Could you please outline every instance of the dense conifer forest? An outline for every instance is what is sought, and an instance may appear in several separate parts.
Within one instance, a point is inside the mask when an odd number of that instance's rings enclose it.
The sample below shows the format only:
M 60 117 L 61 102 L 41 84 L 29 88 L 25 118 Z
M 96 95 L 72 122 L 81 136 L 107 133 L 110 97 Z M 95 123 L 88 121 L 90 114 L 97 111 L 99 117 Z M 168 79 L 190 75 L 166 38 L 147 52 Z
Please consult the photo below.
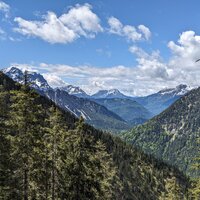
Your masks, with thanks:
M 107 200 L 111 199 L 122 200 L 177 200 L 192 199 L 192 197 L 198 199 L 199 184 L 192 182 L 178 170 L 165 163 L 145 154 L 139 150 L 127 144 L 117 137 L 110 134 L 97 130 L 86 124 L 82 118 L 78 119 L 71 114 L 63 111 L 52 102 L 29 88 L 27 84 L 23 85 L 17 84 L 2 73 L 0 73 L 0 182 L 0 199 L 7 200 L 13 199 L 20 200 L 44 199 L 61 200 L 80 200 L 93 199 Z
M 174 104 L 159 115 L 150 120 L 143 125 L 138 126 L 133 128 L 131 131 L 121 134 L 122 138 L 128 142 L 132 143 L 135 146 L 145 152 L 154 156 L 159 159 L 162 159 L 168 163 L 173 165 L 180 169 L 183 172 L 194 179 L 196 182 L 197 187 L 195 191 L 199 193 L 199 199 L 200 197 L 199 183 L 200 171 L 200 159 L 199 161 L 200 149 L 199 141 L 200 135 L 200 87 L 189 92 L 184 96 L 180 99 L 175 102 Z

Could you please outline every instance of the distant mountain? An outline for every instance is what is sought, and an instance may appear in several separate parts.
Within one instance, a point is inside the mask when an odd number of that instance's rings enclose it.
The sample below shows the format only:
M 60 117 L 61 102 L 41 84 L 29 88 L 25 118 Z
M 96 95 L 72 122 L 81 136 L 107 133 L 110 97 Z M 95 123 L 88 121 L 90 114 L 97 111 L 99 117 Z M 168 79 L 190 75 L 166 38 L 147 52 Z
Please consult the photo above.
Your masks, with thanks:
M 159 115 L 150 120 L 143 125 L 138 126 L 134 128 L 129 132 L 123 134 L 123 138 L 130 142 L 135 146 L 140 148 L 146 152 L 151 154 L 175 166 L 178 166 L 180 170 L 184 171 L 189 175 L 196 176 L 200 176 L 200 172 L 193 172 L 192 168 L 192 164 L 195 162 L 195 158 L 199 156 L 199 149 L 200 127 L 200 88 L 189 91 L 185 96 L 184 96 L 178 100 L 171 106 L 166 110 Z M 178 88 L 186 89 L 185 85 Z
M 125 130 L 131 127 L 120 117 L 116 114 L 109 110 L 105 107 L 93 101 L 86 99 L 77 97 L 73 95 L 70 95 L 66 92 L 62 90 L 58 89 L 54 90 L 49 90 L 44 92 L 45 97 L 46 96 L 53 101 L 58 105 L 65 110 L 67 110 L 74 114 L 77 118 L 81 116 L 90 124 L 100 129 L 115 131 Z
M 148 120 L 148 119 L 152 117 L 152 114 L 145 108 L 134 100 L 130 99 L 122 98 L 124 99 L 118 98 L 104 98 L 100 99 L 94 99 L 95 102 L 104 106 L 121 117 L 123 119 L 131 125 L 134 126 L 138 124 L 141 124 Z
M 28 71 L 27 74 L 28 82 L 29 82 L 31 87 L 36 88 L 34 89 L 45 91 L 51 89 L 51 88 L 47 82 L 42 75 L 36 72 L 32 72 Z M 24 83 L 24 72 L 21 70 L 15 67 L 10 67 L 8 68 L 3 70 L 4 73 L 17 82 L 22 83 Z
M 91 96 L 91 98 L 97 99 L 104 98 L 127 98 L 127 96 L 121 93 L 119 90 L 115 89 L 110 89 L 112 90 L 101 90 Z
M 84 98 L 88 98 L 89 96 L 88 94 L 79 87 L 71 85 L 67 85 L 67 86 L 57 88 L 59 89 L 67 92 L 68 94 L 78 96 L 76 97 Z
M 28 72 L 28 80 L 33 88 L 37 90 L 38 93 L 48 97 L 50 99 L 63 109 L 68 111 L 72 113 L 77 117 L 82 116 L 86 121 L 88 123 L 96 127 L 97 128 L 106 130 L 115 131 L 119 132 L 120 131 L 129 129 L 130 127 L 121 117 L 109 110 L 105 107 L 90 100 L 77 97 L 78 96 L 70 95 L 65 89 L 67 88 L 58 89 L 54 89 L 49 86 L 47 82 L 41 74 L 34 72 Z M 4 73 L 14 80 L 20 83 L 24 83 L 24 75 L 23 71 L 15 67 L 11 67 L 3 70 Z M 78 90 L 73 90 L 73 85 L 72 87 L 68 87 L 68 91 L 72 93 L 76 93 L 81 92 L 78 94 L 83 94 L 85 93 L 78 88 L 75 88 Z
M 182 85 L 184 84 L 180 85 L 175 88 L 173 88 L 162 90 L 157 93 L 143 97 L 134 97 L 133 99 L 142 105 L 155 115 L 159 114 L 160 113 L 166 109 L 177 100 L 188 92 L 191 89 L 186 85 Z

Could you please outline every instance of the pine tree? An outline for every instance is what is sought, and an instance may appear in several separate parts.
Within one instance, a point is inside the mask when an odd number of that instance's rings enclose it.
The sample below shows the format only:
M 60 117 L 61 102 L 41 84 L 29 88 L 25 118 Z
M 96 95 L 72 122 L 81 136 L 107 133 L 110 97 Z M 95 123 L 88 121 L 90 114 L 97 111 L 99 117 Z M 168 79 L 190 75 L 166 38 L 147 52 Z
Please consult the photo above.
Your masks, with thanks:
M 11 91 L 11 108 L 10 115 L 9 124 L 12 128 L 12 135 L 11 139 L 12 151 L 12 156 L 11 154 L 12 159 L 16 164 L 16 168 L 14 173 L 15 175 L 15 179 L 19 182 L 16 187 L 18 195 L 25 200 L 27 200 L 31 193 L 31 180 L 30 174 L 35 170 L 34 161 L 34 156 L 35 148 L 37 145 L 38 138 L 40 138 L 40 120 L 42 119 L 40 115 L 41 106 L 35 103 L 38 96 L 35 92 L 30 90 L 25 84 L 20 91 Z
M 57 199 L 62 195 L 64 186 L 64 182 L 63 182 L 65 174 L 64 175 L 61 171 L 61 164 L 65 158 L 68 153 L 67 151 L 66 144 L 63 143 L 67 140 L 68 133 L 67 130 L 68 129 L 67 124 L 66 124 L 61 112 L 56 108 L 52 107 L 51 109 L 50 107 L 50 113 L 48 121 L 49 126 L 50 127 L 46 128 L 46 132 L 44 136 L 45 148 L 45 154 L 46 170 L 47 168 L 46 175 L 47 175 L 46 182 L 46 189 L 47 194 L 51 194 L 50 196 L 52 200 Z M 60 184 L 62 180 L 63 184 Z
M 69 174 L 67 182 L 68 184 L 68 188 L 67 193 L 68 195 L 66 199 L 76 200 L 77 199 L 110 199 L 112 196 L 112 191 L 111 191 L 113 180 L 116 175 L 116 169 L 112 165 L 112 161 L 111 156 L 107 153 L 104 145 L 99 141 L 95 141 L 92 135 L 87 134 L 86 126 L 85 126 L 83 118 L 80 118 L 79 122 L 76 125 L 76 129 L 70 132 L 70 148 L 68 156 L 68 163 L 67 169 L 69 170 L 68 174 Z
M 11 193 L 12 187 L 11 189 L 12 181 L 11 179 L 10 179 L 12 171 L 12 165 L 10 162 L 10 145 L 9 136 L 8 138 L 9 133 L 8 128 L 6 124 L 6 121 L 8 117 L 9 107 L 9 94 L 6 90 L 5 91 L 3 86 L 0 86 L 0 132 L 0 199 L 7 199 L 11 198 Z

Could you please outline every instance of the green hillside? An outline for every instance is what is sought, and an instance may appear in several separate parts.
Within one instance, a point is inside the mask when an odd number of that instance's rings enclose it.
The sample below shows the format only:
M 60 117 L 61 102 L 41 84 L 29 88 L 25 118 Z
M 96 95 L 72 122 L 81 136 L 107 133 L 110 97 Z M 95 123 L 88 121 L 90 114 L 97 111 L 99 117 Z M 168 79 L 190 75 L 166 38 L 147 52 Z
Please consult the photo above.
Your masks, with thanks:
M 182 200 L 187 199 L 189 195 L 190 181 L 178 170 L 152 157 L 145 154 L 129 145 L 125 144 L 122 140 L 107 133 L 103 133 L 84 123 L 82 117 L 79 121 L 72 115 L 59 109 L 54 103 L 31 90 L 26 86 L 16 85 L 11 79 L 0 73 L 0 164 L 0 199 L 8 200 L 13 199 L 56 199 L 78 200 L 95 199 L 107 200 L 111 199 L 150 200 L 162 199 L 169 200 L 173 199 Z
M 169 108 L 143 125 L 133 128 L 130 132 L 124 133 L 122 137 L 137 147 L 140 148 L 146 152 L 153 155 L 158 158 L 168 162 L 170 164 L 178 167 L 182 171 L 189 175 L 196 177 L 200 176 L 200 170 L 193 170 L 192 165 L 196 162 L 195 158 L 199 155 L 200 151 L 200 147 L 198 141 L 200 137 L 200 88 L 193 90 L 177 101 Z
M 104 106 L 110 110 L 118 115 L 132 126 L 143 123 L 153 116 L 152 115 L 146 108 L 145 108 L 134 100 L 125 98 L 124 99 L 116 98 L 105 99 L 101 98 L 102 99 L 94 99 L 94 101 Z

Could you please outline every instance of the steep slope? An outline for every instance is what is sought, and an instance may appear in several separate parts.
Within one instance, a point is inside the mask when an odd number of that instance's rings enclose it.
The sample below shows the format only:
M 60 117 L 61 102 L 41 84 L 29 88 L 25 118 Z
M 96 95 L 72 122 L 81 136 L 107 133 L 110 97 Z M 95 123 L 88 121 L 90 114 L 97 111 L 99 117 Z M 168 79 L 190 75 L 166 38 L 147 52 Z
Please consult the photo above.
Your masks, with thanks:
M 76 96 L 82 98 L 89 98 L 89 95 L 79 87 L 71 85 L 67 85 L 67 86 L 57 88 L 59 89 L 67 92 L 68 94 Z
M 141 124 L 148 120 L 152 115 L 148 110 L 141 105 L 135 101 L 130 99 L 111 98 L 105 99 L 101 98 L 103 99 L 94 99 L 95 102 L 104 106 L 121 117 L 123 119 L 131 125 L 133 126 L 139 124 Z
M 167 200 L 176 199 L 186 199 L 190 183 L 186 177 L 176 169 L 165 164 L 148 156 L 129 145 L 127 145 L 118 138 L 97 130 L 87 124 L 78 126 L 74 123 L 77 121 L 70 113 L 61 111 L 60 121 L 55 121 L 55 127 L 51 128 L 52 124 L 58 115 L 56 114 L 51 114 L 51 107 L 56 105 L 52 101 L 42 96 L 35 95 L 33 91 L 24 90 L 20 85 L 16 86 L 14 82 L 0 72 L 0 108 L 2 112 L 5 99 L 11 98 L 15 94 L 18 100 L 23 97 L 18 93 L 25 95 L 33 101 L 35 106 L 41 109 L 33 111 L 41 116 L 39 124 L 37 118 L 32 123 L 32 135 L 23 135 L 20 137 L 21 132 L 20 129 L 21 126 L 17 127 L 18 132 L 8 124 L 1 137 L 3 137 L 8 134 L 4 139 L 12 138 L 10 145 L 15 145 L 14 148 L 7 148 L 12 152 L 4 151 L 5 155 L 0 153 L 1 167 L 0 171 L 5 177 L 5 179 L 0 179 L 0 196 L 4 199 L 12 199 L 16 198 L 21 199 L 27 194 L 31 199 L 38 197 L 42 199 L 45 195 L 51 198 L 53 190 L 58 198 L 65 199 L 71 199 L 72 195 L 77 195 L 77 185 L 84 189 L 79 195 L 84 195 L 85 199 L 104 199 L 102 196 L 106 195 L 111 197 L 105 199 L 111 199 L 156 200 L 163 199 Z M 99 181 L 103 178 L 103 182 L 106 174 L 102 174 L 108 170 L 101 167 L 105 158 L 99 159 L 97 157 L 105 155 L 107 160 L 110 155 L 109 171 L 111 178 L 114 171 L 116 174 L 111 185 L 108 178 L 106 184 L 107 184 L 106 193 L 96 197 L 87 195 L 92 193 L 99 194 L 99 187 L 106 183 Z M 8 109 L 3 113 L 1 112 L 0 122 L 3 123 L 13 117 L 9 115 L 10 111 L 14 114 L 17 112 L 21 113 L 22 107 L 18 106 L 19 101 L 14 98 L 7 105 Z M 17 163 L 22 153 L 22 157 L 28 151 L 31 162 L 24 167 L 24 163 Z M 69 157 L 74 152 L 68 152 L 68 148 L 80 143 L 80 147 L 73 150 L 77 152 L 75 156 L 80 155 L 78 162 L 76 157 Z M 13 142 L 16 138 L 20 138 L 25 141 L 30 143 L 29 149 L 24 149 L 19 140 Z M 34 171 L 29 170 L 27 176 L 29 177 L 28 182 L 20 181 L 23 180 L 23 176 L 18 176 L 19 172 L 27 172 L 28 168 Z M 55 160 L 51 160 L 52 154 L 45 154 L 52 151 L 50 147 L 56 148 L 58 144 L 57 152 L 52 152 L 57 154 L 53 158 L 59 161 L 54 165 Z M 95 175 L 92 169 L 100 169 L 99 173 L 102 177 L 98 176 L 100 180 L 88 175 Z M 85 161 L 82 156 L 87 152 L 91 159 Z M 77 170 L 79 169 L 83 172 L 84 163 L 88 168 L 82 175 Z M 1 150 L 5 150 L 4 145 L 8 145 L 0 140 L 0 146 Z M 106 148 L 101 147 L 101 152 L 97 150 L 100 141 Z M 23 193 L 24 185 L 28 187 L 28 193 Z M 51 174 L 56 173 L 56 182 L 52 178 Z M 13 154 L 12 151 L 18 149 L 19 154 Z M 91 183 L 95 183 L 90 191 L 91 186 L 86 179 Z M 79 152 L 79 148 L 83 148 L 85 152 Z M 11 166 L 12 172 L 6 173 Z M 47 140 L 49 137 L 57 138 L 52 140 Z M 13 161 L 14 165 L 9 165 L 9 161 Z M 63 124 L 71 130 L 64 129 Z M 55 184 L 56 190 L 52 186 L 53 182 Z M 78 140 L 81 136 L 85 140 Z M 67 185 L 73 183 L 72 188 Z M 15 196 L 10 197 L 9 195 L 14 193 Z M 34 116 L 34 113 L 29 113 L 30 116 Z M 39 134 L 34 130 L 40 130 Z M 77 135 L 77 141 L 73 140 Z M 64 130 L 69 132 L 65 135 Z M 11 185 L 12 191 L 8 189 Z M 44 163 L 48 161 L 50 165 Z M 4 198 L 4 194 L 9 198 Z M 35 142 L 34 137 L 38 138 Z M 15 91 L 10 93 L 11 89 Z M 75 161 L 76 165 L 72 165 Z M 14 177 L 14 185 L 12 181 Z M 50 157 L 45 156 L 50 155 Z
M 200 137 L 200 88 L 191 91 L 177 101 L 170 107 L 159 115 L 155 117 L 143 125 L 139 126 L 124 134 L 123 138 L 130 142 L 135 146 L 140 148 L 146 152 L 166 161 L 171 164 L 179 167 L 179 169 L 185 172 L 190 175 L 199 176 L 200 172 L 193 172 L 191 165 L 195 162 L 194 158 L 196 158 L 199 153 L 199 145 L 198 141 Z
M 91 96 L 91 98 L 97 99 L 104 98 L 127 98 L 127 96 L 126 96 L 119 91 L 120 90 L 114 89 L 110 89 L 112 90 L 101 90 Z
M 167 108 L 177 100 L 184 95 L 189 91 L 189 89 L 187 85 L 180 85 L 175 88 L 173 88 L 162 90 L 157 93 L 143 97 L 135 97 L 134 100 L 135 100 L 146 108 L 152 113 L 155 115 L 159 114 Z
M 45 97 L 46 96 L 53 101 L 64 110 L 67 110 L 74 114 L 77 118 L 78 117 L 82 116 L 86 121 L 88 123 L 96 127 L 97 128 L 106 130 L 115 131 L 119 132 L 119 131 L 127 129 L 131 127 L 120 117 L 116 114 L 112 112 L 105 107 L 90 100 L 76 97 L 77 96 L 70 95 L 66 92 L 62 90 L 57 89 L 55 90 L 49 90 L 44 92 Z
M 47 90 L 51 89 L 51 88 L 47 82 L 42 75 L 36 72 L 33 72 L 27 71 L 28 82 L 30 83 L 31 87 L 32 87 L 37 90 Z M 11 67 L 4 69 L 3 72 L 15 81 L 19 82 L 20 83 L 24 83 L 24 72 L 21 70 L 15 67 Z
M 113 132 L 118 132 L 129 129 L 130 127 L 123 119 L 116 114 L 109 110 L 105 107 L 87 99 L 83 99 L 67 93 L 66 88 L 62 88 L 62 90 L 58 89 L 53 89 L 49 86 L 47 82 L 41 74 L 34 72 L 28 72 L 28 81 L 33 88 L 36 89 L 39 94 L 46 96 L 56 103 L 58 105 L 65 110 L 69 111 L 77 117 L 81 116 L 90 124 L 97 128 L 105 130 L 109 130 Z M 3 70 L 4 73 L 14 80 L 20 83 L 24 83 L 24 72 L 16 67 L 11 67 Z M 70 87 L 67 89 L 71 89 L 71 94 L 73 89 Z M 78 92 L 78 88 L 76 88 L 76 92 Z

